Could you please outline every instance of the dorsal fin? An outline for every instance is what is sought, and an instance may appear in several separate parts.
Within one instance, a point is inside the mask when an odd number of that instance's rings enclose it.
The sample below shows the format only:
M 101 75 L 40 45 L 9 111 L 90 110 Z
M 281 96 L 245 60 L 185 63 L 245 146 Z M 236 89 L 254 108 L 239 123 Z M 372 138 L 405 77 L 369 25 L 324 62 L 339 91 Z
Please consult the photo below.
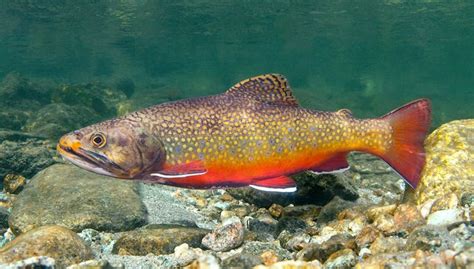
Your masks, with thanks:
M 242 97 L 246 97 L 265 102 L 276 104 L 292 106 L 298 106 L 297 100 L 294 96 L 286 78 L 284 76 L 277 74 L 266 74 L 244 80 L 238 83 L 229 89 L 226 94 Z

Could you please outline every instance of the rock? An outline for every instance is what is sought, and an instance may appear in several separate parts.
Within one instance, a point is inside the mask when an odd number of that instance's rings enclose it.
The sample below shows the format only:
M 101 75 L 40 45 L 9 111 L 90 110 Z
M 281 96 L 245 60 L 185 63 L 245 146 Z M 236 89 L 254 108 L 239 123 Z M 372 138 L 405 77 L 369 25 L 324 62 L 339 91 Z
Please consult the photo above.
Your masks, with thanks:
M 306 246 L 300 251 L 296 254 L 297 260 L 310 261 L 315 259 L 324 263 L 330 255 L 335 252 L 343 249 L 347 247 L 347 244 L 351 237 L 347 235 L 339 234 L 333 236 L 328 240 L 320 244 L 311 243 Z
M 396 233 L 403 233 L 407 234 L 411 232 L 415 228 L 419 226 L 424 225 L 426 221 L 418 210 L 416 206 L 409 204 L 400 204 L 396 209 L 393 217 L 394 223 L 394 227 L 387 232 Z
M 401 238 L 394 236 L 386 237 L 380 236 L 371 244 L 370 248 L 369 248 L 372 255 L 373 255 L 381 253 L 395 253 L 401 251 L 404 247 L 406 243 L 406 239 Z
M 8 130 L 2 129 L 0 127 L 0 142 L 8 140 L 8 141 L 21 142 L 26 141 L 30 139 L 36 139 L 41 140 L 39 139 L 44 139 L 45 137 L 41 135 L 33 135 L 28 133 L 17 131 Z
M 335 219 L 338 215 L 343 210 L 351 207 L 354 206 L 354 203 L 349 201 L 344 200 L 336 196 L 327 204 L 322 208 L 319 214 L 317 221 L 318 224 L 323 224 Z
M 472 193 L 464 193 L 461 198 L 461 206 L 473 207 L 474 205 L 474 192 Z
M 421 250 L 433 252 L 441 250 L 449 249 L 454 245 L 455 241 L 453 237 L 451 237 L 446 227 L 438 226 L 425 225 L 417 228 L 408 236 L 406 246 L 406 250 Z
M 208 254 L 207 255 L 203 255 L 201 256 L 191 264 L 188 266 L 184 267 L 184 269 L 217 269 L 221 268 L 220 266 L 219 259 L 212 255 Z
M 4 191 L 11 194 L 18 194 L 23 188 L 26 183 L 26 178 L 20 175 L 11 174 L 7 174 L 3 179 L 3 183 Z
M 197 253 L 194 249 L 191 249 L 187 243 L 183 243 L 175 248 L 174 251 L 174 256 L 176 259 L 179 266 L 182 267 L 188 265 L 195 260 L 198 259 L 201 253 Z
M 7 174 L 20 174 L 27 178 L 30 178 L 38 172 L 56 162 L 53 158 L 56 153 L 52 147 L 44 141 L 36 139 L 29 139 L 26 141 L 19 142 L 9 141 L 0 141 L 0 180 Z
M 285 208 L 280 205 L 276 204 L 272 204 L 269 209 L 269 211 L 272 217 L 277 218 L 279 218 L 282 214 L 284 209 Z
M 10 214 L 8 210 L 9 209 L 3 208 L 5 207 L 0 207 L 0 234 L 3 234 L 8 228 L 9 227 L 8 222 L 8 218 Z
M 213 231 L 205 236 L 202 240 L 202 245 L 214 251 L 227 251 L 239 247 L 243 243 L 244 239 L 244 229 L 242 224 L 238 218 L 229 219 L 221 225 L 216 227 Z
M 55 260 L 56 266 L 61 267 L 81 262 L 82 261 L 91 259 L 93 257 L 91 249 L 85 244 L 79 236 L 70 230 L 61 226 L 50 225 L 37 228 L 19 236 L 5 246 L 0 251 L 0 263 L 9 263 L 34 256 L 47 256 L 52 258 Z
M 273 240 L 277 232 L 277 224 L 278 224 L 275 220 L 269 221 L 262 219 L 262 220 L 254 218 L 246 218 L 246 228 L 250 231 L 255 233 L 256 235 L 256 239 L 259 241 L 269 241 Z
M 315 261 L 308 262 L 300 261 L 282 261 L 268 266 L 260 265 L 253 268 L 255 269 L 322 269 L 323 267 L 319 261 L 315 260 Z
M 350 249 L 345 249 L 338 251 L 330 255 L 324 264 L 324 268 L 329 269 L 346 269 L 353 268 L 357 261 L 357 257 L 355 253 Z
M 176 247 L 185 243 L 192 247 L 201 247 L 201 241 L 208 231 L 204 229 L 179 226 L 175 225 L 150 225 L 137 230 L 125 232 L 122 235 L 115 243 L 112 252 L 121 255 L 129 255 L 144 256 L 150 253 L 157 255 L 160 255 L 173 253 Z
M 307 222 L 311 222 L 314 220 L 316 220 L 319 215 L 321 211 L 321 206 L 311 205 L 303 205 L 299 206 L 288 206 L 284 208 L 283 207 L 283 211 L 281 215 L 283 217 L 292 217 L 299 218 L 306 221 Z
M 324 205 L 337 195 L 342 198 L 348 200 L 355 200 L 358 198 L 358 194 L 351 180 L 342 173 L 334 175 L 330 174 L 320 175 L 315 175 L 309 172 L 305 172 L 294 176 L 294 180 L 296 181 L 298 190 L 294 193 L 285 193 L 265 192 L 253 189 L 254 188 L 240 188 L 227 190 L 229 194 L 238 199 L 241 199 L 256 206 L 269 208 L 274 203 L 285 206 L 290 204 L 299 205 L 313 204 L 320 205 Z
M 294 233 L 305 230 L 307 228 L 307 224 L 302 220 L 298 218 L 290 217 L 282 217 L 278 222 L 276 233 L 276 235 L 278 235 L 283 231 L 285 230 L 291 233 Z
M 311 236 L 309 235 L 304 232 L 291 233 L 285 230 L 281 233 L 280 234 L 278 238 L 282 247 L 288 250 L 293 251 L 298 251 L 304 248 L 311 240 Z
M 53 90 L 51 99 L 55 103 L 63 103 L 72 106 L 82 106 L 91 109 L 100 116 L 106 118 L 116 116 L 117 114 L 117 104 L 127 99 L 126 95 L 121 91 L 96 82 L 91 83 L 72 85 L 63 85 Z
M 37 256 L 29 258 L 6 264 L 4 264 L 0 263 L 1 267 L 7 269 L 31 268 L 52 269 L 56 268 L 55 265 L 56 263 L 54 259 L 49 257 L 43 256 Z
M 460 199 L 463 193 L 474 193 L 474 167 L 473 163 L 474 157 L 474 140 L 471 138 L 474 133 L 474 119 L 452 121 L 443 125 L 437 129 L 425 139 L 426 158 L 426 162 L 419 185 L 416 191 L 417 204 L 421 204 L 430 199 L 435 199 L 453 193 Z
M 110 264 L 108 261 L 104 260 L 88 260 L 90 261 L 85 261 L 78 264 L 75 264 L 67 267 L 67 269 L 123 269 L 125 268 L 123 264 Z
M 361 249 L 371 244 L 378 238 L 382 236 L 382 233 L 371 225 L 364 227 L 355 239 L 357 246 Z
M 440 211 L 438 210 L 452 209 L 458 207 L 459 201 L 460 200 L 455 193 L 451 193 L 444 196 L 446 197 L 441 197 L 437 199 L 435 199 L 431 207 L 431 212 Z
M 51 92 L 51 88 L 45 85 L 33 82 L 25 78 L 18 73 L 13 72 L 6 75 L 0 85 L 0 103 L 5 106 L 11 106 L 19 110 L 35 110 L 43 104 L 49 103 Z
M 374 221 L 381 216 L 386 215 L 393 215 L 397 207 L 397 205 L 393 204 L 394 205 L 390 205 L 378 207 L 373 207 L 367 210 L 367 216 L 369 219 L 369 220 L 373 222 Z
M 456 222 L 460 222 L 464 220 L 463 216 L 465 211 L 459 208 L 453 208 L 455 209 L 450 209 L 437 211 L 429 215 L 427 220 L 427 224 L 430 225 L 448 225 Z
M 145 223 L 146 210 L 139 197 L 136 184 L 95 174 L 71 165 L 56 164 L 38 173 L 18 196 L 14 202 L 9 220 L 10 226 L 16 234 L 25 232 L 35 227 L 51 224 L 63 225 L 77 232 L 87 228 L 91 228 L 100 231 L 120 231 L 129 230 L 141 226 Z
M 42 135 L 55 140 L 64 134 L 96 122 L 102 119 L 97 113 L 88 107 L 77 105 L 68 105 L 60 103 L 53 103 L 45 106 L 31 116 L 25 124 L 23 130 L 35 135 Z
M 222 261 L 222 267 L 225 268 L 253 268 L 258 265 L 262 264 L 262 259 L 259 257 L 254 255 L 248 254 L 236 254 L 227 258 Z
M 115 82 L 115 88 L 116 88 L 121 91 L 129 98 L 132 96 L 135 91 L 135 85 L 134 81 L 130 78 L 121 78 Z
M 28 112 L 8 107 L 2 107 L 0 113 L 0 124 L 1 128 L 3 128 L 11 130 L 20 131 L 30 116 Z M 0 140 L 2 140 L 1 137 Z
M 277 244 L 270 242 L 244 242 L 243 246 L 242 247 L 242 255 L 245 254 L 250 254 L 261 257 L 261 255 L 269 251 L 273 251 L 273 255 L 277 257 L 279 261 L 291 259 L 292 257 L 290 252 L 282 248 Z

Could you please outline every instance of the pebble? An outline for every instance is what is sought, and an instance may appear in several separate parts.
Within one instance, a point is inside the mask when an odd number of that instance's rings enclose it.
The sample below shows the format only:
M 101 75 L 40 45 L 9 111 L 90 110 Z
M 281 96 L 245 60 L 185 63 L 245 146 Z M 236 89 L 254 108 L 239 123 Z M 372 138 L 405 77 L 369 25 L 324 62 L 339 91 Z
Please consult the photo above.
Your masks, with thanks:
M 255 269 L 321 269 L 323 268 L 322 264 L 318 261 L 317 260 L 309 262 L 301 261 L 292 261 L 288 260 L 290 261 L 284 261 L 278 262 L 268 266 L 262 265 L 260 265 L 253 268 Z
M 212 232 L 207 234 L 202 240 L 202 245 L 214 251 L 227 251 L 239 247 L 243 243 L 244 239 L 244 228 L 239 218 L 234 217 L 229 219 L 228 219 L 221 225 L 216 227 Z
M 349 235 L 339 234 L 334 236 L 333 236 L 328 240 L 321 244 L 317 244 L 313 243 L 309 244 L 296 254 L 296 259 L 305 261 L 318 260 L 324 263 L 330 255 L 335 252 L 342 249 L 346 248 L 348 242 L 351 237 Z
M 262 260 L 260 257 L 250 254 L 242 254 L 238 253 L 227 258 L 222 261 L 222 268 L 252 268 L 258 265 L 262 264 Z
M 324 268 L 327 269 L 348 269 L 353 268 L 357 261 L 357 257 L 353 250 L 349 249 L 344 249 L 336 252 L 330 255 L 324 264 Z
M 284 209 L 283 206 L 277 204 L 273 204 L 269 207 L 269 211 L 272 217 L 277 218 L 279 218 L 282 214 Z
M 448 225 L 453 223 L 462 221 L 464 220 L 463 218 L 464 210 L 463 210 L 459 208 L 454 208 L 452 209 L 440 210 L 430 214 L 427 219 L 427 224 L 432 225 L 437 225 L 439 226 L 444 225 Z
M 406 239 L 401 238 L 394 236 L 386 237 L 380 236 L 371 244 L 370 248 L 369 248 L 372 255 L 378 254 L 381 253 L 395 253 L 401 251 L 404 247 L 406 243 Z
M 17 194 L 23 190 L 23 188 L 26 184 L 26 180 L 24 176 L 13 174 L 8 174 L 3 178 L 3 183 L 4 191 L 7 193 L 13 194 Z

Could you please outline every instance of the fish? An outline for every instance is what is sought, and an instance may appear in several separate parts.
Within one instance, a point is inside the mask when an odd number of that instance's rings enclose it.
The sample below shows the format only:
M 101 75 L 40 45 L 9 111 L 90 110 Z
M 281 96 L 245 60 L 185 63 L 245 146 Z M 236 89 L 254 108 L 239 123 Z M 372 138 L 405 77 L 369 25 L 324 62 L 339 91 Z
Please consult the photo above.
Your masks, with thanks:
M 181 100 L 160 104 L 134 112 L 124 116 L 102 122 L 65 134 L 58 142 L 57 150 L 65 159 L 82 168 L 100 174 L 117 178 L 196 189 L 229 188 L 249 186 L 258 190 L 273 192 L 296 192 L 296 184 L 290 176 L 305 171 L 320 174 L 346 171 L 350 167 L 347 158 L 348 153 L 355 151 L 369 153 L 378 157 L 390 165 L 411 187 L 417 188 L 425 161 L 425 152 L 423 144 L 431 123 L 431 102 L 427 99 L 415 100 L 378 118 L 358 119 L 347 108 L 332 112 L 311 110 L 300 106 L 292 91 L 287 79 L 280 74 L 265 74 L 240 81 L 222 94 Z

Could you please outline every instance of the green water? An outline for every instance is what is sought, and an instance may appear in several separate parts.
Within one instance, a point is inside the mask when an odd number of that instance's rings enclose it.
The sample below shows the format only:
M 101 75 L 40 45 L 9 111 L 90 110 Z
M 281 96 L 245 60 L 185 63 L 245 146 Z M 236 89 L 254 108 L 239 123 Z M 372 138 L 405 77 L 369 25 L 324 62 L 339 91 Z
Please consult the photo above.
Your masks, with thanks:
M 424 97 L 432 99 L 434 114 L 434 126 L 455 119 L 474 117 L 474 1 L 333 0 L 329 1 L 153 1 L 141 0 L 103 1 L 26 1 L 0 0 L 0 79 L 12 72 L 17 72 L 30 81 L 45 83 L 51 87 L 97 81 L 113 87 L 119 81 L 125 81 L 135 86 L 129 101 L 134 109 L 169 100 L 220 93 L 240 80 L 262 73 L 276 72 L 286 75 L 296 94 L 304 106 L 322 110 L 333 110 L 345 107 L 353 110 L 357 117 L 379 116 L 413 99 Z

